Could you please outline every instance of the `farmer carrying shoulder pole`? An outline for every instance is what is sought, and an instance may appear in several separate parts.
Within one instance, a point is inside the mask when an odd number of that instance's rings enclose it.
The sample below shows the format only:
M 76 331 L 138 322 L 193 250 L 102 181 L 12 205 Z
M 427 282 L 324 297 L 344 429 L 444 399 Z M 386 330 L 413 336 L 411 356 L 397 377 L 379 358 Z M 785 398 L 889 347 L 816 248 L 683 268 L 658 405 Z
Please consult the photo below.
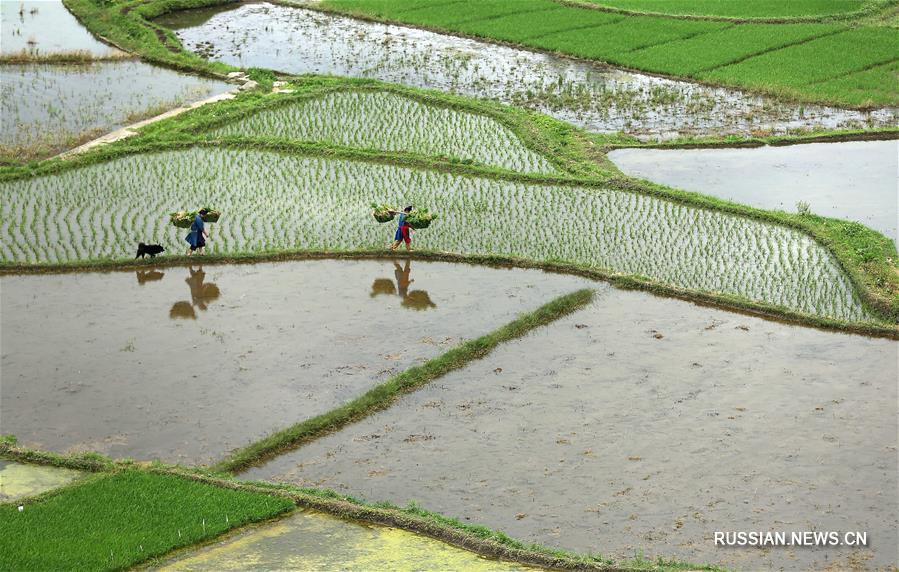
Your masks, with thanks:
M 411 205 L 405 207 L 402 212 L 390 210 L 391 213 L 399 215 L 397 232 L 396 230 L 394 241 L 390 249 L 395 251 L 401 242 L 405 242 L 407 251 L 412 251 L 411 244 L 411 227 L 406 221 L 406 217 L 412 212 L 413 208 Z
M 208 237 L 203 218 L 209 211 L 204 208 L 197 213 L 191 226 L 190 231 L 185 239 L 190 245 L 187 255 L 191 256 L 194 251 L 198 251 L 199 255 L 204 255 L 205 244 Z

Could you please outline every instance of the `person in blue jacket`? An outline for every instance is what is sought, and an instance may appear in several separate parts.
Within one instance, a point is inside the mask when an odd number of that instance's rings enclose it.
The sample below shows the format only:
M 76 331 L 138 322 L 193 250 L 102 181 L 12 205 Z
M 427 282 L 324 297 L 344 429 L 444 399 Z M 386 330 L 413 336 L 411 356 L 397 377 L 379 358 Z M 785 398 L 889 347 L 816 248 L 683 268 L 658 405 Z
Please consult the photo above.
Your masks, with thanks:
M 412 206 L 407 206 L 402 212 L 396 211 L 389 211 L 399 215 L 398 224 L 391 250 L 396 250 L 399 245 L 403 242 L 405 242 L 406 250 L 411 252 L 411 227 L 406 221 L 406 217 L 412 212 L 413 208 Z
M 190 245 L 187 254 L 190 257 L 196 250 L 200 256 L 205 254 L 204 250 L 208 233 L 205 228 L 205 224 L 203 218 L 209 211 L 204 208 L 199 211 L 191 225 L 190 230 L 185 239 Z

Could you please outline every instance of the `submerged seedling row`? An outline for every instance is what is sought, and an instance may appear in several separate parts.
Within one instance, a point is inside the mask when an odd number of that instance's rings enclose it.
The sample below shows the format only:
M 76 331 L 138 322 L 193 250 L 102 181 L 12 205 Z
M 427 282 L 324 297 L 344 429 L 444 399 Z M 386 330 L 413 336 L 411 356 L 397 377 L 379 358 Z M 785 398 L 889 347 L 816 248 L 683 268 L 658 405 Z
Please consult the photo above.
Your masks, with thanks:
M 371 202 L 426 205 L 442 215 L 437 223 L 413 236 L 418 248 L 463 253 L 509 255 L 541 261 L 565 261 L 649 277 L 679 287 L 732 294 L 819 315 L 850 320 L 869 319 L 850 282 L 827 250 L 799 231 L 717 212 L 699 209 L 633 193 L 598 189 L 524 184 L 374 164 L 237 149 L 199 148 L 134 156 L 51 175 L 0 184 L 2 195 L 2 261 L 24 263 L 83 261 L 132 255 L 136 242 L 159 243 L 175 253 L 185 248 L 184 231 L 168 225 L 168 213 L 214 204 L 224 215 L 211 229 L 209 251 L 220 254 L 295 249 L 336 249 L 385 248 L 393 236 L 393 226 L 377 224 L 371 216 Z

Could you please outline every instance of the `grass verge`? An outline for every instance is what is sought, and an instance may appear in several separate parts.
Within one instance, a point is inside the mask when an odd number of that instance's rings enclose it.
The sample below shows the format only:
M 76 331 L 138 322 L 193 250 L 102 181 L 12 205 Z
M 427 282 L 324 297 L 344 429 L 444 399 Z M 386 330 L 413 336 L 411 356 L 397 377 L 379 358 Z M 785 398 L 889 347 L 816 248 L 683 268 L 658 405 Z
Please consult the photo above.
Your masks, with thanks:
M 301 422 L 271 435 L 234 452 L 212 468 L 217 472 L 235 473 L 359 420 L 388 407 L 403 394 L 412 391 L 449 372 L 466 366 L 469 362 L 485 357 L 499 344 L 522 336 L 532 330 L 578 310 L 592 301 L 594 294 L 593 290 L 583 289 L 560 297 L 486 335 L 465 342 L 437 357 L 394 376 L 358 397 L 326 413 Z
M 341 518 L 398 528 L 427 536 L 486 557 L 553 569 L 595 571 L 645 571 L 664 572 L 686 570 L 721 570 L 716 567 L 663 559 L 650 560 L 638 557 L 620 562 L 595 554 L 580 554 L 517 540 L 500 531 L 448 517 L 425 509 L 414 503 L 400 507 L 387 502 L 371 503 L 325 489 L 305 488 L 292 485 L 242 481 L 201 470 L 162 465 L 138 466 L 122 461 L 114 461 L 98 456 L 99 462 L 94 476 L 81 479 L 76 483 L 25 501 L 27 512 L 48 501 L 58 498 L 56 506 L 69 507 L 69 514 L 90 511 L 97 497 L 77 492 L 80 487 L 95 485 L 87 493 L 98 491 L 96 483 L 124 474 L 135 482 L 177 483 L 177 490 L 186 490 L 191 497 L 190 507 L 232 491 L 267 498 L 278 509 L 256 521 L 283 515 L 294 506 L 324 512 Z M 76 458 L 14 447 L 13 442 L 0 440 L 0 457 L 23 462 L 34 462 L 65 467 L 76 467 L 81 462 Z M 116 504 L 104 508 L 104 514 L 115 510 L 131 515 L 135 501 L 141 493 L 156 492 L 145 497 L 151 505 L 166 499 L 167 490 L 141 486 L 134 495 L 120 494 L 106 498 Z M 148 555 L 146 549 L 137 551 L 140 558 L 132 564 L 157 565 L 173 554 L 183 554 L 215 539 L 215 535 L 208 535 L 190 544 L 172 545 L 166 554 Z M 88 518 L 77 525 L 66 525 L 72 536 L 71 541 L 80 540 L 93 542 L 97 551 L 105 554 L 109 550 L 106 536 L 95 535 L 83 524 L 92 520 Z M 53 517 L 45 508 L 43 518 L 33 523 L 34 533 L 45 532 Z M 189 514 L 188 525 L 198 521 L 202 530 L 202 515 L 193 515 Z M 15 553 L 0 555 L 0 562 L 14 559 Z M 13 540 L 7 536 L 0 539 L 0 549 Z M 26 568 L 15 559 L 10 569 Z M 96 569 L 114 569 L 111 565 L 101 564 Z M 211 518 L 223 513 L 214 509 Z M 15 526 L 14 517 L 6 526 Z

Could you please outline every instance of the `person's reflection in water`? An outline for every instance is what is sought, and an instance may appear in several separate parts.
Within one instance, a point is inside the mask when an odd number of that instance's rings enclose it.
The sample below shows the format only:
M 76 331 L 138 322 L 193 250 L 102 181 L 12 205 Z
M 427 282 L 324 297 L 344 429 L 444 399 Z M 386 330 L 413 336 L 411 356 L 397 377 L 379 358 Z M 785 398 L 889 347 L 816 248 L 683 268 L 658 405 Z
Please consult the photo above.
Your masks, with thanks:
M 191 302 L 181 301 L 175 303 L 170 310 L 170 318 L 175 319 L 196 319 L 196 309 L 206 310 L 209 304 L 219 298 L 221 292 L 215 283 L 205 283 L 205 273 L 201 267 L 196 271 L 191 267 L 189 270 L 189 276 L 185 281 L 189 286 L 191 294 Z
M 143 285 L 148 282 L 157 281 L 161 280 L 164 276 L 163 272 L 156 270 L 137 270 L 136 275 L 137 281 L 139 285 Z
M 411 272 L 411 261 L 407 260 L 403 266 L 394 260 L 395 285 L 391 280 L 384 278 L 375 279 L 372 285 L 372 291 L 369 297 L 375 297 L 381 294 L 397 295 L 402 299 L 401 306 L 416 310 L 423 310 L 437 307 L 430 298 L 428 292 L 421 290 L 409 291 L 409 286 L 414 280 L 410 278 Z

